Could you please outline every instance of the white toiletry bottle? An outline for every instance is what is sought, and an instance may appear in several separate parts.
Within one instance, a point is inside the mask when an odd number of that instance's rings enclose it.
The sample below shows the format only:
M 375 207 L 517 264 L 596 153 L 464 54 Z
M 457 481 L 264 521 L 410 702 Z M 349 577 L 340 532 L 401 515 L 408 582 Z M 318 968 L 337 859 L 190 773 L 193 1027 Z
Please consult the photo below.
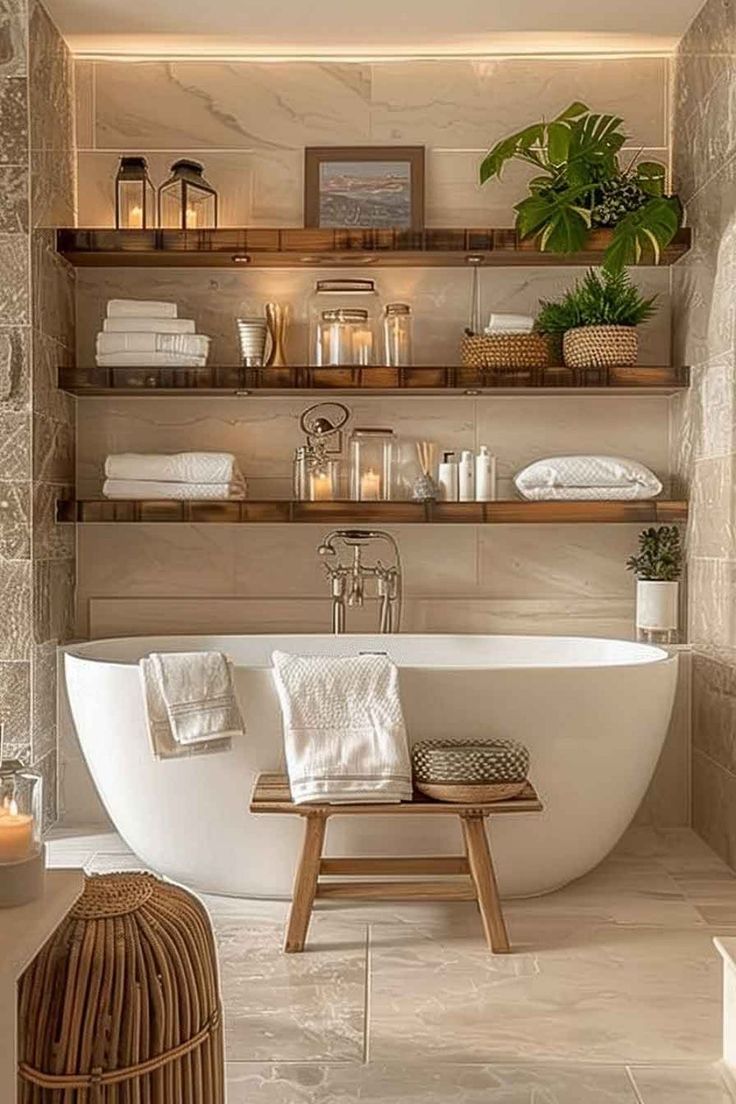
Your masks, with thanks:
M 459 489 L 458 500 L 462 502 L 473 501 L 475 497 L 475 468 L 473 455 L 471 451 L 467 450 L 462 450 L 460 460 L 458 467 L 458 485 Z
M 441 499 L 445 501 L 458 501 L 458 466 L 454 452 L 444 452 L 442 461 L 439 466 L 438 475 L 438 484 L 440 489 Z
M 475 461 L 475 500 L 481 502 L 496 500 L 496 457 L 490 453 L 488 445 L 481 445 Z

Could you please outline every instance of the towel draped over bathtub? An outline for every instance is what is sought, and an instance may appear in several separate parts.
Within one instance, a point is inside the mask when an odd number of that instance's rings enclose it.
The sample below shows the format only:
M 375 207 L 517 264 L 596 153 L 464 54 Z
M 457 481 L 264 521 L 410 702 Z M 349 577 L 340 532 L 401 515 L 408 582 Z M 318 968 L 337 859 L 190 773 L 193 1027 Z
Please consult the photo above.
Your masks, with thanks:
M 282 710 L 285 754 L 293 802 L 297 804 L 320 802 L 335 803 L 398 802 L 412 798 L 411 769 L 408 742 L 399 693 L 398 670 L 386 655 L 366 655 L 350 657 L 304 656 L 273 652 L 274 679 Z
M 231 663 L 226 656 L 218 652 L 152 654 L 141 659 L 139 666 L 143 683 L 147 720 L 153 753 L 158 758 L 168 758 L 208 751 L 228 750 L 233 737 L 244 734 L 244 725 L 235 695 Z

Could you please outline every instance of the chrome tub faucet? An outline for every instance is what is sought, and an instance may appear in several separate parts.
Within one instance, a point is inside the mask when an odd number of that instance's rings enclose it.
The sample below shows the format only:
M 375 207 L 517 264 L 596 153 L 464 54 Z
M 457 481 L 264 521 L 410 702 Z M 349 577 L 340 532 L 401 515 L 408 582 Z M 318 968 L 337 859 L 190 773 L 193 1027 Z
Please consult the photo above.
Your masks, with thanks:
M 402 567 L 399 549 L 395 539 L 388 533 L 378 530 L 345 529 L 331 531 L 316 550 L 324 562 L 330 586 L 332 605 L 332 630 L 336 635 L 345 632 L 347 607 L 363 608 L 365 601 L 367 580 L 375 580 L 375 594 L 379 601 L 379 633 L 399 632 L 402 608 Z M 381 545 L 386 545 L 389 555 L 387 561 L 380 558 Z M 366 552 L 373 552 L 370 562 L 366 562 Z

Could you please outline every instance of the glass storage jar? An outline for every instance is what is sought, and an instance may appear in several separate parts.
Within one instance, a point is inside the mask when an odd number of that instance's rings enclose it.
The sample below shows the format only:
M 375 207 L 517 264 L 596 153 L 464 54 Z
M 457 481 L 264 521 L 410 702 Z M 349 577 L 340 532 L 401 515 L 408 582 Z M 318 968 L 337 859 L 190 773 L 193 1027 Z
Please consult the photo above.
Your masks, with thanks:
M 383 319 L 385 362 L 386 366 L 397 367 L 410 366 L 412 362 L 412 318 L 410 305 L 403 303 L 388 303 L 385 308 Z
M 31 858 L 41 850 L 42 797 L 42 777 L 40 773 L 17 760 L 9 759 L 0 763 L 0 864 L 13 863 Z
M 350 498 L 357 501 L 388 501 L 394 496 L 394 464 L 397 442 L 396 435 L 392 429 L 380 428 L 356 427 L 350 436 L 349 443 L 350 467 Z
M 379 300 L 374 281 L 369 279 L 330 279 L 317 281 L 309 302 L 309 363 L 313 366 L 335 366 L 370 365 L 375 363 L 378 344 L 376 334 L 379 309 Z

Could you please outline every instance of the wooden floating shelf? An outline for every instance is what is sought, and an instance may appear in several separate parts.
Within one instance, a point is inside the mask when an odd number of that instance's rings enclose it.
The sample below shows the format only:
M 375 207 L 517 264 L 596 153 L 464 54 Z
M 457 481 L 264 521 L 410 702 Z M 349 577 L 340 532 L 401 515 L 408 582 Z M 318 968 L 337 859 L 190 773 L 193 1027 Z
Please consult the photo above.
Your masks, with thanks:
M 270 267 L 319 266 L 462 266 L 477 258 L 486 266 L 560 266 L 597 264 L 610 241 L 611 230 L 592 231 L 586 249 L 580 253 L 563 255 L 540 252 L 535 241 L 521 240 L 514 229 L 426 229 L 422 231 L 358 229 L 260 229 L 235 228 L 211 230 L 157 230 L 61 229 L 57 231 L 57 250 L 76 266 Z M 691 231 L 683 227 L 662 254 L 661 263 L 672 264 L 690 249 Z M 654 263 L 650 256 L 641 263 Z
M 233 395 L 282 393 L 308 391 L 422 392 L 431 394 L 462 393 L 559 393 L 584 391 L 601 393 L 648 392 L 670 394 L 689 386 L 689 368 L 638 366 L 574 372 L 563 367 L 532 371 L 500 372 L 463 367 L 357 367 L 323 368 L 297 366 L 285 368 L 206 367 L 202 368 L 60 368 L 59 388 L 79 396 L 123 395 L 144 397 L 159 394 Z
M 89 499 L 77 501 L 60 500 L 57 505 L 57 517 L 60 522 L 113 523 L 306 523 L 333 524 L 347 522 L 395 524 L 472 524 L 665 523 L 684 522 L 687 518 L 687 502 L 677 500 L 603 501 L 538 501 L 504 500 L 487 503 L 358 502 L 351 501 L 309 502 L 280 500 L 210 501 L 136 500 Z

